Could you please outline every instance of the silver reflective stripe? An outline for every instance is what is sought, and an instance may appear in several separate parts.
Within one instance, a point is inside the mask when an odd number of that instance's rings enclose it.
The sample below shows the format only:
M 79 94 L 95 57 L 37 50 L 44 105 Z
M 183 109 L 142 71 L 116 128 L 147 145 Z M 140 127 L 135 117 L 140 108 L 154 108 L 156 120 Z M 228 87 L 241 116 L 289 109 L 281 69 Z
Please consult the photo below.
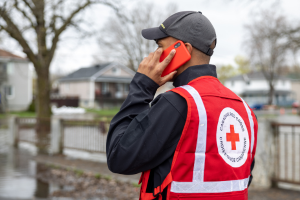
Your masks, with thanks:
M 197 108 L 199 117 L 199 121 L 198 132 L 196 148 L 195 155 L 195 160 L 193 174 L 193 182 L 198 181 L 202 181 L 203 183 L 204 175 L 205 154 L 206 146 L 207 126 L 207 117 L 205 108 L 201 98 L 199 94 L 192 86 L 186 85 L 181 87 L 188 91 L 191 95 L 196 103 Z
M 252 155 L 254 143 L 255 138 L 254 137 L 254 123 L 252 115 L 250 110 L 248 106 L 242 98 L 240 99 L 242 100 L 244 105 L 247 112 L 250 125 L 251 133 L 251 158 L 252 156 Z
M 248 178 L 239 180 L 224 181 L 212 182 L 177 182 L 173 181 L 171 184 L 171 192 L 178 193 L 221 193 L 226 192 L 241 191 L 247 188 L 249 180 L 249 176 Z
M 226 181 L 208 182 L 204 182 L 204 176 L 205 154 L 206 148 L 207 126 L 207 117 L 205 108 L 201 97 L 195 88 L 188 85 L 180 87 L 187 91 L 193 98 L 196 104 L 199 116 L 198 134 L 195 155 L 195 160 L 193 172 L 193 182 L 180 182 L 172 181 L 171 186 L 171 192 L 178 193 L 217 193 L 237 191 L 241 191 L 247 188 L 249 177 L 245 179 L 237 180 Z

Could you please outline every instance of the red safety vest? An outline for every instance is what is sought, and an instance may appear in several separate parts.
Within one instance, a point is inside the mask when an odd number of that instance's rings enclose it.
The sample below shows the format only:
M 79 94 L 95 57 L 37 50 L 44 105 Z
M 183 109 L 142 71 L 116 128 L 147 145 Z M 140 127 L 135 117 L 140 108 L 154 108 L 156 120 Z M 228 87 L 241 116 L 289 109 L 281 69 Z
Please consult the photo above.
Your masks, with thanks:
M 182 199 L 187 200 L 191 199 L 212 200 L 248 200 L 248 185 L 250 174 L 250 167 L 255 155 L 257 132 L 257 122 L 254 113 L 242 99 L 220 83 L 218 79 L 210 76 L 204 76 L 193 80 L 187 85 L 175 88 L 170 90 L 177 93 L 186 99 L 188 107 L 188 111 L 185 125 L 181 137 L 174 154 L 171 170 L 163 182 L 159 187 L 155 188 L 153 193 L 146 193 L 150 170 L 143 172 L 140 181 L 142 182 L 140 196 L 140 200 L 148 200 L 156 198 L 158 195 L 161 200 L 161 193 L 166 187 L 168 188 L 167 199 L 174 200 Z

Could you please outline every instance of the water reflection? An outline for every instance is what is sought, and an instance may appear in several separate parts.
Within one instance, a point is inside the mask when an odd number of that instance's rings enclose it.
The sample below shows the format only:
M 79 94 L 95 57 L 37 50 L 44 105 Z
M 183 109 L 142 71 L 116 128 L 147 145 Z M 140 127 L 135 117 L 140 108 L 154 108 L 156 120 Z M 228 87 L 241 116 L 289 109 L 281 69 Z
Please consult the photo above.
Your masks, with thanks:
M 25 150 L 17 150 L 11 147 L 3 147 L 3 145 L 0 149 L 0 199 L 25 199 L 48 199 L 50 191 L 55 191 L 55 189 L 60 189 L 58 186 L 52 185 L 37 179 L 35 177 L 37 170 L 39 170 L 40 166 L 36 164 L 36 162 L 32 160 L 33 155 L 29 152 Z

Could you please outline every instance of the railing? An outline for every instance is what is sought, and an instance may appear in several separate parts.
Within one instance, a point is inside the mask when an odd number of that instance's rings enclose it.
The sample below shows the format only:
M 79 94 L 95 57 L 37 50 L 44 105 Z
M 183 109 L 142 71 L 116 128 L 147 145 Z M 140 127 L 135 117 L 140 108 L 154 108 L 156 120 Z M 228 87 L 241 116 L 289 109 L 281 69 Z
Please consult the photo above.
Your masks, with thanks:
M 79 150 L 91 152 L 102 152 L 100 153 L 106 152 L 106 142 L 107 132 L 109 125 L 109 121 L 104 120 L 100 121 L 72 121 L 62 120 L 62 133 L 63 137 L 62 142 L 62 148 Z
M 18 130 L 17 131 L 17 138 L 16 136 L 17 142 L 21 141 L 35 144 L 37 143 L 37 138 L 35 130 L 35 126 L 37 121 L 36 118 L 17 118 L 16 121 Z
M 5 118 L 1 119 L 0 120 L 0 150 L 1 148 L 2 147 L 8 143 L 8 120 Z
M 58 141 L 59 148 L 59 152 L 62 153 L 64 149 L 72 149 L 90 152 L 100 152 L 102 153 L 106 151 L 106 143 L 107 133 L 109 126 L 110 121 L 108 117 L 103 117 L 103 119 L 95 121 L 81 120 L 57 120 L 60 122 L 55 125 L 54 130 L 50 134 L 55 138 L 59 135 L 59 140 L 54 139 L 53 141 Z M 31 143 L 37 146 L 38 140 L 35 128 L 37 122 L 36 118 L 17 118 L 15 123 L 16 123 L 17 130 L 16 131 L 15 146 L 18 146 L 18 142 L 24 142 Z
M 279 182 L 283 182 L 295 184 L 300 184 L 300 124 L 276 123 L 271 123 L 274 131 L 275 145 L 275 173 L 272 181 Z

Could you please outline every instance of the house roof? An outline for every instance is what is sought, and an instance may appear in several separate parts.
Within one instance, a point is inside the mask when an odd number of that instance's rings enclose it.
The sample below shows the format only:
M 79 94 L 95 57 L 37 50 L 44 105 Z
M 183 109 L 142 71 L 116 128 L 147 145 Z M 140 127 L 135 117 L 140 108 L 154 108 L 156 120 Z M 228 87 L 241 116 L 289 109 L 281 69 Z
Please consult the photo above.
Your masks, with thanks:
M 80 80 L 93 79 L 96 81 L 102 81 L 100 80 L 106 77 L 102 77 L 100 78 L 102 72 L 105 71 L 106 67 L 108 69 L 111 67 L 117 66 L 121 67 L 125 70 L 132 74 L 133 77 L 134 73 L 131 69 L 130 69 L 125 66 L 115 63 L 107 63 L 103 64 L 99 64 L 88 67 L 81 68 L 74 72 L 60 79 L 60 81 L 75 81 Z M 120 79 L 121 82 L 128 82 L 129 79 L 124 77 L 107 77 L 105 78 L 112 79 Z
M 260 71 L 254 71 L 256 72 L 251 72 L 249 73 L 236 76 L 233 77 L 228 79 L 228 81 L 243 80 L 243 81 L 260 80 L 265 80 L 265 78 L 264 74 Z M 278 79 L 287 79 L 286 77 L 280 76 L 278 78 L 278 75 L 277 75 Z
M 115 78 L 117 77 L 99 77 L 95 79 L 95 82 L 109 82 L 124 83 L 130 83 L 132 80 L 132 78 L 119 77 Z
M 27 60 L 27 59 L 13 54 L 9 52 L 2 49 L 0 49 L 0 57 L 7 58 L 15 59 L 22 60 Z
M 247 95 L 267 95 L 269 94 L 269 90 L 247 90 L 241 93 L 243 94 L 240 94 L 244 96 Z M 291 91 L 289 90 L 274 90 L 274 95 L 287 95 L 291 93 Z
M 89 67 L 87 67 L 81 68 L 74 72 L 60 79 L 60 80 L 65 81 L 63 80 L 79 79 L 83 79 L 90 78 L 98 72 L 106 67 L 112 63 L 106 63 L 104 64 L 99 64 Z

